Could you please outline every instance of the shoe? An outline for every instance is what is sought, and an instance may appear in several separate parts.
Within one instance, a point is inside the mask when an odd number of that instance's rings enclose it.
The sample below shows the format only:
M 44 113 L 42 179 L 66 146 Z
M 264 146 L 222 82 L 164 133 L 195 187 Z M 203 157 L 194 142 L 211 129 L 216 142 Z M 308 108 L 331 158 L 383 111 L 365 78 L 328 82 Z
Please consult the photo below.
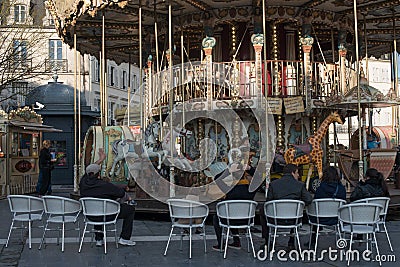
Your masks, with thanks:
M 216 245 L 212 246 L 212 249 L 219 252 L 223 252 L 223 251 L 220 247 L 220 245 Z
M 228 243 L 228 247 L 235 249 L 241 249 L 241 245 L 240 242 L 233 242 L 229 244 Z
M 131 240 L 127 240 L 122 238 L 120 238 L 118 242 L 118 244 L 125 246 L 135 246 L 136 244 L 136 242 Z
M 104 242 L 103 240 L 96 240 L 96 247 L 102 247 L 103 246 Z

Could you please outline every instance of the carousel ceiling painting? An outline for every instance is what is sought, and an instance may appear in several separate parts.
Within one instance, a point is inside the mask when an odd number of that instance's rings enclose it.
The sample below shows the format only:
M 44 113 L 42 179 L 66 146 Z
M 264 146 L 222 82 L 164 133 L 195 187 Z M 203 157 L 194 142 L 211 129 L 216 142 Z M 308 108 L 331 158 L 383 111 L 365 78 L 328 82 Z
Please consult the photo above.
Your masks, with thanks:
M 205 36 L 219 35 L 223 39 L 232 27 L 238 27 L 238 44 L 245 34 L 260 33 L 263 29 L 263 0 L 177 0 L 173 1 L 151 0 L 47 0 L 46 4 L 55 19 L 57 29 L 63 41 L 73 47 L 75 33 L 77 35 L 77 51 L 97 56 L 101 50 L 103 17 L 105 32 L 104 38 L 107 51 L 107 58 L 115 60 L 117 63 L 130 61 L 134 63 L 139 63 L 139 17 L 141 17 L 141 29 L 143 57 L 155 54 L 155 43 L 157 39 L 161 51 L 168 50 L 169 14 L 169 5 L 171 6 L 172 28 L 172 38 L 178 52 L 182 35 L 187 51 L 187 55 L 191 60 L 200 58 L 201 42 Z M 345 44 L 350 58 L 355 59 L 354 4 L 352 0 L 267 0 L 265 4 L 265 13 L 267 42 L 272 43 L 269 32 L 275 27 L 280 31 L 292 30 L 297 35 L 311 35 L 318 43 L 319 49 L 315 49 L 314 56 L 321 59 L 331 60 L 339 43 Z M 392 51 L 394 35 L 398 38 L 396 32 L 400 25 L 400 0 L 357 0 L 357 19 L 358 23 L 360 55 L 379 56 Z

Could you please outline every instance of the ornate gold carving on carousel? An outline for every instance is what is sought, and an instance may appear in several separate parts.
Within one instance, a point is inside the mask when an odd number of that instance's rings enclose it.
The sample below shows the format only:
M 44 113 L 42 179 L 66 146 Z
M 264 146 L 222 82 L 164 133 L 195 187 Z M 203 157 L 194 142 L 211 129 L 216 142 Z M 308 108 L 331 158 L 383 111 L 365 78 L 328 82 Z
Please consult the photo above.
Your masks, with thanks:
M 315 40 L 306 33 L 304 33 L 305 37 L 300 38 L 300 42 L 301 42 L 304 55 L 304 71 L 305 75 L 304 80 L 305 89 L 306 101 L 306 112 L 309 114 L 311 111 L 312 85 L 312 81 L 311 79 L 312 75 L 312 71 L 310 59 L 310 52 L 314 41 Z
M 116 138 L 114 137 L 118 137 L 122 136 L 122 132 L 115 129 L 116 128 L 112 128 L 105 131 L 106 136 L 107 135 Z
M 202 40 L 202 46 L 206 56 L 204 60 L 206 65 L 206 77 L 207 85 L 206 83 L 207 89 L 207 99 L 208 109 L 211 110 L 212 108 L 212 98 L 213 100 L 212 91 L 212 50 L 216 43 L 216 39 L 213 37 L 208 36 Z
M 239 66 L 238 62 L 234 59 L 233 58 L 232 65 L 232 70 L 231 79 L 232 85 L 231 94 L 232 98 L 231 102 L 231 106 L 236 107 L 238 103 L 239 93 Z
M 38 114 L 27 106 L 23 108 L 19 108 L 16 110 L 12 110 L 9 115 L 9 119 L 12 120 L 30 122 L 42 124 L 43 123 L 41 115 Z
M 265 35 L 257 33 L 259 34 L 253 34 L 251 38 L 251 41 L 253 45 L 255 52 L 255 62 L 254 66 L 255 70 L 254 69 L 255 79 L 255 87 L 257 88 L 259 95 L 262 96 L 262 58 L 261 54 L 264 42 L 264 36 Z M 261 97 L 259 99 L 261 105 Z

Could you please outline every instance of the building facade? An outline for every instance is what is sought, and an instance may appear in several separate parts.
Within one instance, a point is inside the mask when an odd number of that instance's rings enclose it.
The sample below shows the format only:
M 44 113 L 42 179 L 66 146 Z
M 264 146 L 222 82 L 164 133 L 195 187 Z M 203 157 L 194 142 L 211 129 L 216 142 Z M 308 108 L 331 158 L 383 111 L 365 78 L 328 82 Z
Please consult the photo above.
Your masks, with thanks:
M 29 0 L 8 0 L 0 2 L 0 74 L 1 78 L 0 89 L 0 105 L 2 109 L 7 111 L 25 105 L 25 96 L 35 87 L 46 84 L 57 73 L 59 81 L 76 88 L 84 94 L 87 104 L 94 111 L 100 111 L 100 73 L 98 55 L 75 55 L 74 49 L 63 43 L 56 31 L 53 18 L 46 9 L 43 1 Z M 115 111 L 126 107 L 128 103 L 128 87 L 130 86 L 132 93 L 138 90 L 139 84 L 139 68 L 131 63 L 131 67 L 126 63 L 119 65 L 112 61 L 107 61 L 107 79 L 108 111 L 107 115 L 109 124 L 115 123 Z

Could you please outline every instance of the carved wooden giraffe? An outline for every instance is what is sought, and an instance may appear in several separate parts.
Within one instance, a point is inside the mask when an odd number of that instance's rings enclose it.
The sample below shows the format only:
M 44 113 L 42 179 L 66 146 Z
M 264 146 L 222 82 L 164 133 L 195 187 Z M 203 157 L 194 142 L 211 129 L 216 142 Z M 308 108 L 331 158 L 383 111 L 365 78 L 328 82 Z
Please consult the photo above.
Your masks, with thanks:
M 343 125 L 343 122 L 338 112 L 332 112 L 322 123 L 316 133 L 308 138 L 308 143 L 312 146 L 311 150 L 309 154 L 305 154 L 299 157 L 295 158 L 296 149 L 292 147 L 286 150 L 284 156 L 285 160 L 287 164 L 296 164 L 294 165 L 308 164 L 310 163 L 317 167 L 319 178 L 321 179 L 323 174 L 322 167 L 323 149 L 322 151 L 321 142 L 327 131 L 329 126 L 332 122 L 337 122 Z

